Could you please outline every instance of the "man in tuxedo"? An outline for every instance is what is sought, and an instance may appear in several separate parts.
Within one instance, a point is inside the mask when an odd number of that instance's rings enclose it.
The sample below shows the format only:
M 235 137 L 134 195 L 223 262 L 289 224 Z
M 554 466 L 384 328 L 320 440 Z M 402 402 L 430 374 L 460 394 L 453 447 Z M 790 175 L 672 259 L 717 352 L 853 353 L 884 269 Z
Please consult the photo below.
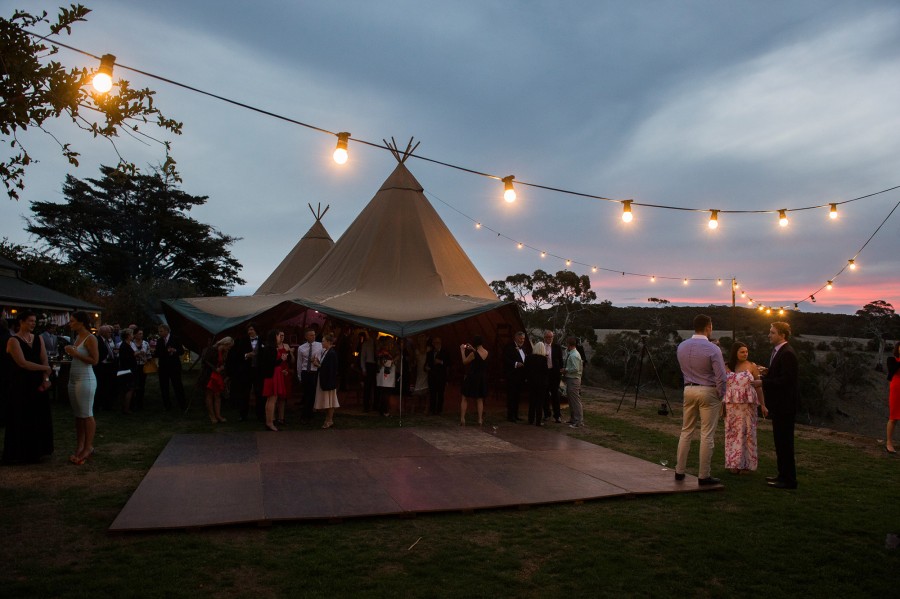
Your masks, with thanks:
M 92 366 L 97 382 L 97 386 L 95 396 L 97 404 L 104 410 L 112 410 L 116 387 L 116 373 L 118 369 L 118 363 L 115 346 L 112 336 L 112 328 L 108 325 L 103 325 L 98 328 L 96 335 L 98 348 L 98 363 Z
M 182 380 L 182 374 L 181 357 L 184 350 L 183 343 L 171 331 L 169 326 L 161 323 L 158 328 L 159 338 L 156 345 L 155 356 L 158 361 L 158 371 L 160 391 L 164 407 L 168 411 L 171 407 L 169 388 L 170 382 L 175 393 L 175 397 L 181 409 L 185 410 L 187 406 Z
M 507 421 L 514 422 L 521 420 L 518 414 L 519 400 L 525 381 L 525 372 L 524 363 L 527 351 L 525 344 L 525 333 L 520 331 L 515 334 L 513 342 L 504 350 L 503 359 L 507 385 Z
M 563 366 L 562 349 L 561 345 L 554 343 L 554 332 L 550 330 L 545 330 L 543 340 L 547 354 L 548 384 L 546 397 L 543 408 L 544 420 L 550 419 L 551 413 L 556 423 L 561 423 L 561 414 L 559 389 L 561 378 L 561 370 Z
M 226 361 L 226 370 L 230 379 L 230 392 L 239 413 L 239 421 L 246 421 L 248 417 L 251 388 L 260 396 L 261 390 L 256 363 L 257 350 L 259 346 L 259 339 L 256 332 L 255 324 L 249 323 L 246 330 L 247 334 L 237 339 L 234 346 L 229 352 Z M 265 407 L 263 401 L 257 400 L 257 406 Z
M 429 413 L 432 415 L 437 415 L 442 413 L 444 400 L 444 393 L 446 388 L 448 363 L 450 359 L 450 353 L 442 348 L 442 342 L 441 338 L 437 337 L 432 340 L 432 349 L 426 353 L 425 369 L 427 373 L 430 398 L 429 407 Z
M 778 471 L 777 476 L 765 478 L 770 486 L 780 489 L 797 489 L 797 483 L 794 450 L 794 426 L 799 396 L 799 367 L 797 355 L 788 343 L 791 333 L 790 324 L 783 322 L 776 322 L 771 325 L 768 336 L 774 347 L 767 372 L 762 376 L 763 390 L 772 424 Z

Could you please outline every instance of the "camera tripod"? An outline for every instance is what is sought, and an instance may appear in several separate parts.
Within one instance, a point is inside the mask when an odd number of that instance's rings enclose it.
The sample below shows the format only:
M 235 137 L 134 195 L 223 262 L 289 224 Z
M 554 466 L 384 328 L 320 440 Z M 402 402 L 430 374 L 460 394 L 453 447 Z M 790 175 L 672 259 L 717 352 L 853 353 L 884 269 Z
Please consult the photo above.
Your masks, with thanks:
M 661 415 L 667 415 L 673 412 L 672 408 L 669 402 L 663 385 L 652 357 L 646 345 L 647 335 L 642 335 L 640 341 L 640 349 L 638 361 L 632 370 L 631 375 L 627 380 L 626 385 L 616 411 L 618 412 L 630 387 L 632 380 L 635 380 L 634 387 L 634 407 L 636 407 L 640 389 L 645 355 L 649 362 L 651 367 L 662 392 L 665 402 L 657 412 Z

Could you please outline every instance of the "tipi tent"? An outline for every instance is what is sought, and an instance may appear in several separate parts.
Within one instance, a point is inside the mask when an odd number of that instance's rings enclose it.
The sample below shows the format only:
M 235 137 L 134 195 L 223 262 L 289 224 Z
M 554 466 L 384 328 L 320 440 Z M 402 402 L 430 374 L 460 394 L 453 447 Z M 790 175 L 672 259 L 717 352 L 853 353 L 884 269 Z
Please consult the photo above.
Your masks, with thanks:
M 334 245 L 334 242 L 321 222 L 322 217 L 328 212 L 328 205 L 323 212 L 320 205 L 319 210 L 312 212 L 316 220 L 309 230 L 297 243 L 291 251 L 256 291 L 254 295 L 281 294 L 293 288 L 316 264 Z
M 399 163 L 369 203 L 329 251 L 298 284 L 281 295 L 260 295 L 243 298 L 199 298 L 163 301 L 169 321 L 187 320 L 194 324 L 202 323 L 209 332 L 213 314 L 220 328 L 216 333 L 236 328 L 254 318 L 264 328 L 311 309 L 337 319 L 403 337 L 435 329 L 449 341 L 468 340 L 477 333 L 494 343 L 506 341 L 522 325 L 515 304 L 500 301 L 487 284 L 424 195 L 422 187 L 404 164 L 408 154 L 394 151 Z

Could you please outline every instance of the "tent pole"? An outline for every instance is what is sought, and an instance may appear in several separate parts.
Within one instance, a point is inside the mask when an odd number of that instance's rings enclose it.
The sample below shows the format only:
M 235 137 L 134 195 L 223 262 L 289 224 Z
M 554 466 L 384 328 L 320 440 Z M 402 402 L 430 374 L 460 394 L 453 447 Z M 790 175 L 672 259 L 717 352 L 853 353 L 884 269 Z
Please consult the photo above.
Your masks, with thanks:
M 402 429 L 403 407 L 403 388 L 406 382 L 403 378 L 403 366 L 404 356 L 405 338 L 401 337 L 400 340 L 401 344 L 400 349 L 401 353 L 400 358 L 400 369 L 398 373 L 400 380 L 399 409 L 399 425 Z

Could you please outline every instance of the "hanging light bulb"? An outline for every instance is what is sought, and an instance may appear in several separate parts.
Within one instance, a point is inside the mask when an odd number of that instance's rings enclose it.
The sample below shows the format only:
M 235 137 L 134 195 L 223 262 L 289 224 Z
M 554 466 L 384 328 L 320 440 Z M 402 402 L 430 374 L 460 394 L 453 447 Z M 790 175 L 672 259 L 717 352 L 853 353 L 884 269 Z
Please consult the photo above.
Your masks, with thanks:
M 833 288 L 833 280 L 828 280 L 826 286 L 826 287 L 828 290 L 832 290 Z
M 798 303 L 794 303 L 794 308 L 795 310 L 799 310 L 799 306 Z
M 810 295 L 810 298 L 812 303 L 816 303 L 816 299 L 814 295 Z
M 633 216 L 631 208 L 631 204 L 634 200 L 622 200 L 623 205 L 623 209 L 622 218 L 623 222 L 628 223 L 633 220 Z
M 482 227 L 481 223 L 480 222 L 476 222 L 475 227 L 477 229 L 481 229 Z
M 571 266 L 571 260 L 567 259 L 565 261 L 566 268 L 567 267 Z
M 689 282 L 687 278 L 684 278 L 683 281 L 683 285 L 688 285 L 688 281 Z
M 766 308 L 765 312 L 767 315 L 771 314 L 771 308 Z
M 545 258 L 547 254 L 545 253 L 547 252 L 542 251 L 540 255 L 542 257 L 540 258 Z
M 848 262 L 848 266 L 850 270 L 856 270 L 856 268 L 855 259 L 850 259 Z
M 780 315 L 784 315 L 785 311 L 783 307 L 780 307 L 778 313 Z
M 349 132 L 341 132 L 337 134 L 338 139 L 335 151 L 334 150 L 333 157 L 334 161 L 338 164 L 345 164 L 348 159 L 348 140 L 351 135 Z
M 718 278 L 717 281 L 717 285 L 719 286 L 723 285 L 723 280 L 720 278 Z
M 597 268 L 595 265 L 593 268 L 592 266 L 592 273 L 596 273 L 598 269 Z
M 838 214 L 837 213 L 837 204 L 835 203 L 831 203 L 830 206 L 829 218 L 833 220 L 837 218 Z
M 719 211 L 717 210 L 711 210 L 710 218 L 707 226 L 711 229 L 716 229 L 718 226 L 718 222 L 717 215 Z
M 92 81 L 92 85 L 97 92 L 102 93 L 108 92 L 112 87 L 112 77 L 113 67 L 115 63 L 115 56 L 110 54 L 106 54 L 101 57 L 100 66 L 98 70 L 94 75 Z
M 754 302 L 752 299 L 749 299 L 747 303 L 748 306 L 752 306 Z
M 650 279 L 651 283 L 655 283 L 656 281 L 656 277 L 655 275 L 651 275 Z
M 504 185 L 504 199 L 507 203 L 511 203 L 515 201 L 517 197 L 516 193 L 513 186 L 513 182 L 514 176 L 511 175 L 506 177 L 502 178 Z
M 741 298 L 746 297 L 746 292 L 742 290 L 741 293 Z
M 788 224 L 788 219 L 786 215 L 786 209 L 780 209 L 779 212 L 779 225 L 782 227 L 786 227 Z
M 523 243 L 519 242 L 518 244 L 517 242 L 517 249 L 523 249 Z

